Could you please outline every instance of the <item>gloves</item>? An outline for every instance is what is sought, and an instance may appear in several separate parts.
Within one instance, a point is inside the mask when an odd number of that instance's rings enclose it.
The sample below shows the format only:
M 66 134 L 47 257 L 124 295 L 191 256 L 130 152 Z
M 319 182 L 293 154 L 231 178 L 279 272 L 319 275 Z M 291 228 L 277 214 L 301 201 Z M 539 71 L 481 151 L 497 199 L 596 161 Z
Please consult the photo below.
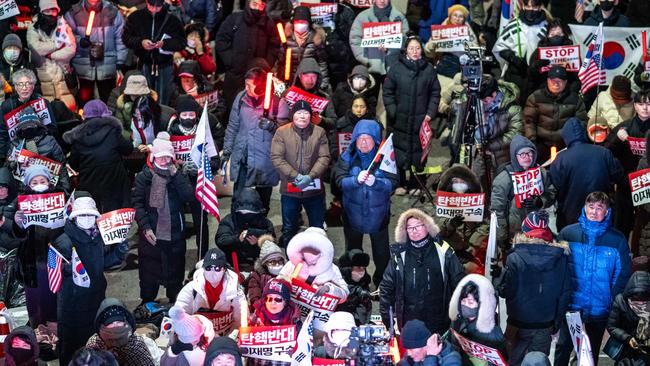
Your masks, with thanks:
M 538 59 L 540 60 L 535 60 L 532 65 L 532 67 L 538 70 L 542 68 L 543 67 L 547 66 L 550 64 L 550 60 L 544 59 Z
M 508 65 L 520 71 L 524 70 L 528 67 L 527 66 L 526 60 L 517 56 L 514 51 L 507 49 L 509 50 L 504 50 L 500 51 L 499 55 L 510 64 Z
M 265 117 L 260 117 L 259 119 L 258 126 L 260 129 L 268 131 L 272 133 L 276 130 L 278 124 L 274 121 Z
M 297 187 L 302 190 L 310 185 L 312 181 L 311 177 L 307 175 L 298 174 L 295 179 L 293 184 Z
M 329 285 L 325 284 L 320 287 L 319 287 L 314 296 L 319 297 L 317 296 L 321 296 L 329 292 L 330 288 L 329 289 Z
M 90 47 L 91 43 L 88 37 L 82 37 L 79 42 L 79 44 L 81 47 L 82 48 L 86 48 Z
M 456 215 L 456 216 L 449 220 L 448 225 L 449 225 L 454 229 L 458 228 L 459 226 L 463 224 L 464 220 L 464 216 L 460 215 Z
M 493 279 L 495 279 L 501 276 L 502 272 L 502 268 L 500 267 L 498 262 L 497 262 L 496 258 L 493 258 L 490 267 L 490 274 Z
M 526 198 L 523 202 L 523 206 L 528 212 L 535 211 L 542 208 L 543 206 L 543 202 L 540 196 L 533 196 Z
M 171 351 L 176 355 L 177 355 L 184 351 L 192 351 L 193 349 L 193 345 L 189 343 L 184 343 L 179 340 L 177 340 L 171 347 Z
M 623 141 L 627 141 L 627 140 L 629 136 L 625 128 L 620 128 L 617 132 L 616 134 L 619 139 L 619 140 Z
M 374 175 L 370 174 L 371 173 L 367 170 L 362 170 L 357 177 L 357 182 L 360 184 L 365 184 L 369 186 L 375 185 L 374 184 L 376 179 Z

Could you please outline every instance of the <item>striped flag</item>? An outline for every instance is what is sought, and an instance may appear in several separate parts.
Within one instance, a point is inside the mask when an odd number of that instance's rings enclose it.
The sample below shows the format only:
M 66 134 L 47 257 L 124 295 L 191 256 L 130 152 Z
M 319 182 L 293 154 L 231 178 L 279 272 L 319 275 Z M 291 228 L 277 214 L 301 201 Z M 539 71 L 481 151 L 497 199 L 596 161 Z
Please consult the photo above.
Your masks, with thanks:
M 220 222 L 219 207 L 215 185 L 213 181 L 213 175 L 210 163 L 210 158 L 217 155 L 215 146 L 212 137 L 208 120 L 208 112 L 206 103 L 198 125 L 195 140 L 190 154 L 192 159 L 198 168 L 195 195 L 198 201 L 202 204 L 202 208 L 215 217 Z
M 584 13 L 585 11 L 585 7 L 584 0 L 576 0 L 575 14 L 574 16 L 576 20 L 579 24 L 583 22 Z
M 594 37 L 590 44 L 580 69 L 578 73 L 578 77 L 582 84 L 581 91 L 584 94 L 595 86 L 606 83 L 606 72 L 602 67 L 603 47 L 604 43 L 603 30 L 603 23 L 601 22 L 597 29 Z
M 62 281 L 62 258 L 58 252 L 49 244 L 48 253 L 48 276 L 49 288 L 52 293 L 57 293 L 60 289 Z

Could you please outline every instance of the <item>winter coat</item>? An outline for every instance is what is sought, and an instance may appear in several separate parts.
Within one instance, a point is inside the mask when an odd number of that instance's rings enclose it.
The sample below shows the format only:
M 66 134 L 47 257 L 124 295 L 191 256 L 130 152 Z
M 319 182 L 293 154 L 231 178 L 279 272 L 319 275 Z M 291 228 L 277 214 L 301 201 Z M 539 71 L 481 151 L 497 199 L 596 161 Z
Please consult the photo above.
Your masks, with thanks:
M 35 333 L 33 329 L 27 325 L 23 325 L 12 330 L 3 341 L 5 345 L 5 350 L 7 349 L 6 345 L 11 345 L 14 338 L 19 337 L 23 340 L 28 339 L 27 343 L 32 347 L 32 355 L 30 358 L 19 365 L 47 366 L 47 362 L 40 359 L 37 352 L 39 345 L 37 341 Z M 10 354 L 5 353 L 4 365 L 9 366 L 16 366 L 16 362 Z
M 146 8 L 135 11 L 127 18 L 122 35 L 122 40 L 125 46 L 133 51 L 138 58 L 140 65 L 151 65 L 170 66 L 172 63 L 172 52 L 181 51 L 185 46 L 186 40 L 182 23 L 177 17 L 170 13 L 167 6 L 163 6 L 161 11 L 157 13 L 153 16 Z M 163 41 L 163 46 L 159 49 L 147 51 L 143 48 L 142 43 L 146 38 L 153 42 Z M 161 54 L 160 50 L 169 52 L 169 54 Z M 167 38 L 161 39 L 167 34 Z
M 537 153 L 536 149 L 531 141 L 519 135 L 515 135 L 510 146 L 510 150 L 511 162 L 505 165 L 497 175 L 493 182 L 490 206 L 490 210 L 496 212 L 499 224 L 497 231 L 497 239 L 502 242 L 509 240 L 515 233 L 520 231 L 522 221 L 524 220 L 528 212 L 522 205 L 518 208 L 515 196 L 513 179 L 512 176 L 516 173 L 520 173 L 527 170 L 518 165 L 516 153 L 523 148 L 532 148 L 535 152 L 535 158 L 529 170 L 536 167 Z M 552 185 L 545 169 L 541 169 L 543 187 L 544 191 L 540 196 L 544 207 L 548 207 L 555 201 L 556 190 Z
M 259 237 L 265 234 L 275 235 L 273 224 L 265 215 L 263 206 L 258 194 L 253 189 L 243 189 L 233 203 L 230 214 L 223 218 L 218 227 L 215 237 L 216 245 L 224 251 L 228 260 L 232 265 L 231 253 L 236 252 L 239 265 L 252 267 L 260 253 L 260 247 L 256 244 L 250 244 L 246 239 L 240 241 L 240 234 L 247 229 L 249 235 Z
M 184 24 L 199 22 L 204 23 L 210 33 L 216 32 L 218 23 L 221 19 L 222 11 L 222 7 L 220 2 L 205 0 L 181 0 L 183 17 L 181 18 Z
M 647 294 L 650 293 L 650 274 L 646 271 L 637 271 L 632 274 L 623 292 L 617 295 L 614 300 L 607 322 L 607 329 L 609 334 L 617 341 L 623 344 L 623 358 L 638 358 L 642 353 L 629 347 L 629 342 L 632 337 L 636 338 L 637 330 L 640 319 L 634 312 L 629 305 L 628 300 L 633 296 L 645 296 L 647 299 Z M 649 356 L 646 353 L 646 361 Z
M 212 49 L 208 45 L 208 44 L 203 43 L 203 54 L 199 55 L 194 48 L 186 47 L 181 51 L 179 53 L 181 57 L 181 62 L 186 61 L 196 61 L 200 68 L 201 73 L 206 77 L 211 75 L 217 71 L 217 66 L 213 57 Z
M 338 3 L 337 12 L 334 16 L 335 29 L 326 28 L 327 36 L 325 46 L 327 57 L 329 70 L 333 88 L 336 88 L 335 83 L 345 79 L 352 67 L 356 62 L 349 41 L 349 36 L 351 28 L 356 16 L 354 10 L 346 4 Z
M 359 63 L 368 67 L 369 72 L 386 75 L 388 70 L 399 57 L 400 53 L 400 49 L 388 49 L 385 53 L 376 48 L 361 48 L 361 41 L 363 37 L 362 24 L 372 22 L 380 22 L 374 12 L 374 8 L 370 7 L 357 15 L 351 28 L 349 36 L 349 42 L 354 56 Z M 406 17 L 392 6 L 389 17 L 390 22 L 402 22 L 402 32 L 405 36 L 409 31 L 409 26 Z
M 335 168 L 335 175 L 336 183 L 341 189 L 343 193 L 343 206 L 348 225 L 355 230 L 362 233 L 375 233 L 384 228 L 390 218 L 390 198 L 391 194 L 398 184 L 398 177 L 394 174 L 375 169 L 372 173 L 375 177 L 375 183 L 371 186 L 358 182 L 358 176 L 360 172 L 368 169 L 381 143 L 381 126 L 374 120 L 362 120 L 355 126 L 352 136 L 350 145 L 337 162 Z M 363 154 L 356 148 L 356 141 L 361 134 L 371 135 L 376 145 L 370 152 Z
M 347 134 L 351 137 L 353 131 L 355 126 L 359 121 L 364 119 L 368 120 L 373 118 L 369 112 L 360 117 L 355 116 L 349 109 L 345 114 L 345 116 L 338 119 L 336 123 L 335 127 L 329 137 L 329 146 L 331 159 L 334 164 L 339 158 L 339 151 L 343 148 L 339 146 L 339 134 Z
M 606 19 L 603 17 L 602 12 L 599 6 L 597 6 L 591 13 L 590 17 L 585 20 L 583 24 L 587 26 L 598 26 L 598 24 L 602 22 L 603 26 L 612 27 L 631 27 L 630 21 L 626 16 L 621 13 L 618 9 L 614 8 L 612 15 Z
M 630 148 L 630 145 L 628 141 L 622 141 L 618 138 L 617 134 L 620 129 L 625 129 L 629 137 L 646 139 L 645 138 L 647 131 L 650 130 L 650 120 L 642 121 L 636 116 L 624 122 L 623 122 L 610 131 L 605 142 L 604 146 L 610 149 L 614 155 L 621 163 L 624 169 L 625 173 L 630 173 L 635 171 L 641 157 L 641 155 L 634 154 Z
M 397 166 L 408 171 L 413 164 L 419 169 L 423 166 L 421 162 L 422 152 L 419 136 L 419 132 L 423 121 L 426 116 L 432 119 L 436 117 L 440 98 L 440 87 L 436 72 L 432 65 L 422 58 L 414 62 L 407 59 L 405 55 L 400 55 L 399 59 L 388 72 L 383 87 L 383 97 L 387 115 L 388 126 L 394 134 L 394 147 Z
M 437 356 L 432 356 L 428 354 L 422 362 L 414 362 L 412 358 L 409 356 L 402 358 L 400 362 L 396 365 L 401 366 L 461 366 L 462 364 L 460 354 L 454 350 L 450 343 L 443 341 L 444 345 L 441 351 Z
M 431 26 L 434 25 L 442 24 L 444 20 L 448 18 L 448 8 L 456 4 L 461 4 L 467 9 L 471 9 L 468 0 L 445 0 L 441 1 L 437 0 L 430 0 L 423 3 L 426 8 L 427 8 L 429 16 L 425 19 L 424 17 L 418 21 L 419 33 L 419 38 L 425 43 L 429 40 L 431 31 Z M 423 13 L 427 13 L 424 10 Z
M 117 7 L 108 1 L 101 1 L 101 11 L 96 13 L 89 38 L 90 42 L 103 44 L 104 56 L 103 60 L 94 60 L 94 67 L 90 59 L 90 47 L 86 48 L 79 46 L 77 52 L 72 60 L 72 64 L 79 77 L 88 80 L 103 80 L 116 78 L 118 67 L 125 65 L 128 51 L 122 40 L 122 36 L 125 22 Z M 65 15 L 65 19 L 75 34 L 77 43 L 86 36 L 86 30 L 89 18 L 89 11 L 86 0 L 74 5 Z
M 271 145 L 274 133 L 259 127 L 259 121 L 264 112 L 262 98 L 255 100 L 244 90 L 237 95 L 230 114 L 223 147 L 224 155 L 230 156 L 230 180 L 234 182 L 238 179 L 241 166 L 246 165 L 246 179 L 245 186 L 276 186 L 279 180 L 278 173 L 269 159 L 271 151 Z M 268 118 L 276 119 L 277 108 L 271 108 Z M 272 103 L 277 106 L 279 99 L 274 96 Z
M 236 366 L 243 366 L 242 356 L 236 341 L 228 337 L 217 337 L 212 341 L 207 350 L 205 360 L 202 366 L 211 366 L 213 361 L 218 355 L 223 354 L 230 354 L 234 356 Z
M 75 38 L 71 28 L 61 15 L 58 19 L 57 28 L 48 35 L 43 30 L 35 28 L 34 24 L 30 25 L 27 31 L 27 43 L 32 50 L 42 58 L 42 64 L 36 68 L 38 80 L 40 81 L 42 96 L 51 102 L 55 99 L 63 101 L 70 110 L 76 110 L 76 103 L 74 97 L 65 82 L 65 73 L 70 70 L 70 61 L 75 55 L 77 46 Z M 60 31 L 63 36 L 56 36 Z
M 616 106 L 610 94 L 611 86 L 607 90 L 599 93 L 594 103 L 589 110 L 588 115 L 590 122 L 596 120 L 597 117 L 601 117 L 606 120 L 610 129 L 613 129 L 621 123 L 634 117 L 635 112 L 632 100 L 622 106 Z
M 389 315 L 389 310 L 392 306 L 393 313 L 397 318 L 397 324 L 400 329 L 405 325 L 407 316 L 415 317 L 419 314 L 407 314 L 405 307 L 405 297 L 410 295 L 404 291 L 405 265 L 406 251 L 411 250 L 412 245 L 406 231 L 406 223 L 409 218 L 414 217 L 418 219 L 426 226 L 430 241 L 434 237 L 434 243 L 440 262 L 444 286 L 441 302 L 446 310 L 453 290 L 465 274 L 464 269 L 456 257 L 452 248 L 446 242 L 435 239 L 440 231 L 431 217 L 425 215 L 419 210 L 410 209 L 401 214 L 395 229 L 395 243 L 391 244 L 391 259 L 384 273 L 383 278 L 379 286 L 380 306 L 380 313 L 384 324 L 390 324 Z
M 273 257 L 281 257 L 286 264 L 287 259 L 282 249 L 274 243 L 264 243 L 267 241 L 274 242 L 273 236 L 267 235 L 263 235 L 258 238 L 258 245 L 260 248 L 260 255 L 255 261 L 253 270 L 245 281 L 244 285 L 248 300 L 249 306 L 251 306 L 262 297 L 264 287 L 270 280 L 275 278 L 276 276 L 269 273 L 265 265 L 268 260 Z
M 587 116 L 584 103 L 581 97 L 567 88 L 558 95 L 554 95 L 550 93 L 547 87 L 535 91 L 528 98 L 523 111 L 524 117 L 524 135 L 536 145 L 537 149 L 539 162 L 544 162 L 550 158 L 550 150 L 551 146 L 555 146 L 558 151 L 565 147 L 561 135 L 561 129 L 569 118 L 574 117 L 586 124 Z
M 497 296 L 491 282 L 486 278 L 477 274 L 471 274 L 464 277 L 458 284 L 452 295 L 449 306 L 449 317 L 452 321 L 451 328 L 465 338 L 483 345 L 497 349 L 507 361 L 507 355 L 505 347 L 505 339 L 501 329 L 495 321 L 496 315 Z M 473 283 L 478 287 L 479 307 L 477 319 L 470 321 L 462 316 L 460 306 L 462 289 L 470 283 Z M 461 354 L 463 358 L 463 364 L 490 365 L 486 361 L 474 360 L 462 351 L 458 340 L 452 334 L 451 342 L 454 346 Z
M 324 90 L 330 90 L 329 74 L 325 44 L 326 34 L 324 29 L 318 26 L 313 26 L 309 31 L 307 38 L 303 44 L 299 45 L 295 37 L 293 30 L 293 26 L 289 25 L 287 28 L 288 31 L 286 35 L 287 42 L 283 46 L 283 52 L 280 52 L 278 64 L 283 66 L 278 69 L 278 77 L 283 80 L 286 60 L 286 50 L 291 48 L 291 67 L 289 80 L 293 85 L 298 77 L 297 70 L 303 59 L 310 58 L 314 59 L 319 66 L 321 79 L 320 87 Z
M 117 97 L 115 104 L 115 109 L 113 112 L 113 116 L 117 118 L 121 121 L 123 129 L 123 136 L 131 140 L 140 139 L 140 137 L 134 135 L 132 119 L 135 107 L 134 102 L 137 97 L 129 96 L 122 94 Z M 156 133 L 160 130 L 164 129 L 164 125 L 176 114 L 174 109 L 165 105 L 159 104 L 161 111 L 160 119 L 154 127 Z M 158 101 L 158 95 L 155 91 L 151 91 L 151 95 L 154 100 Z M 151 141 L 147 143 L 153 143 Z
M 339 304 L 345 303 L 349 294 L 349 289 L 337 265 L 332 263 L 333 253 L 333 247 L 325 249 L 319 246 L 322 254 L 315 266 L 314 274 L 309 276 L 314 278 L 312 282 L 307 283 L 318 289 L 321 286 L 327 284 L 329 288 L 327 294 L 339 298 Z M 289 260 L 283 267 L 277 277 L 286 280 L 290 282 L 297 263 L 301 262 L 300 250 L 314 243 L 301 242 L 291 248 L 287 248 L 287 255 Z
M 271 161 L 278 172 L 281 180 L 280 193 L 284 195 L 301 198 L 314 197 L 322 194 L 324 190 L 322 179 L 329 163 L 330 159 L 327 137 L 324 129 L 312 124 L 301 130 L 292 123 L 279 127 L 273 138 L 271 148 Z M 287 182 L 293 182 L 298 174 L 308 175 L 313 179 L 321 179 L 321 189 L 317 189 L 298 192 L 287 192 Z
M 188 283 L 182 288 L 177 297 L 176 304 L 181 307 L 188 314 L 196 314 L 202 312 L 232 312 L 233 323 L 231 329 L 238 329 L 241 323 L 241 302 L 246 298 L 239 283 L 239 277 L 232 270 L 226 270 L 223 279 L 223 289 L 219 299 L 214 307 L 210 308 L 205 290 L 205 286 L 206 282 L 203 268 L 199 268 L 194 273 L 192 281 Z
M 528 67 L 536 54 L 538 54 L 537 48 L 540 40 L 546 36 L 547 32 L 547 21 L 544 20 L 537 24 L 529 25 L 519 19 L 512 18 L 499 33 L 499 37 L 494 45 L 492 52 L 496 61 L 500 64 L 504 81 L 511 82 L 519 86 L 523 89 L 526 84 L 526 77 L 528 73 Z M 524 65 L 518 66 L 519 61 L 524 60 Z M 515 57 L 521 59 L 516 61 Z
M 370 286 L 371 280 L 371 276 L 366 272 L 362 278 L 357 282 L 353 280 L 351 275 L 352 269 L 351 267 L 341 267 L 340 270 L 343 277 L 348 286 L 349 294 L 345 303 L 339 305 L 336 309 L 336 311 L 343 311 L 351 313 L 354 317 L 356 324 L 359 325 L 368 324 L 370 320 L 370 316 L 372 312 L 372 306 Z
M 11 172 L 8 168 L 2 167 L 0 170 L 0 186 L 7 187 L 8 189 L 8 196 L 4 199 L 0 199 L 0 215 L 4 218 L 4 222 L 0 227 L 0 249 L 8 252 L 19 247 L 20 241 L 14 236 L 12 228 L 14 223 L 14 217 L 17 207 L 14 202 L 18 193 L 15 180 Z
M 69 163 L 74 170 L 79 172 L 78 189 L 90 192 L 97 202 L 101 204 L 104 213 L 119 208 L 129 207 L 130 199 L 130 183 L 126 169 L 123 162 L 122 157 L 130 154 L 133 149 L 132 143 L 122 136 L 122 126 L 119 120 L 113 117 L 100 117 L 87 120 L 80 125 L 65 133 L 63 139 L 72 146 Z
M 499 296 L 506 299 L 508 318 L 508 323 L 518 328 L 529 329 L 541 329 L 555 326 L 558 330 L 570 301 L 572 291 L 569 261 L 570 252 L 568 242 L 547 242 L 541 239 L 528 237 L 522 233 L 517 233 L 514 238 L 512 250 L 508 254 L 503 277 L 499 280 L 495 281 Z
M 191 74 L 196 86 L 195 95 L 192 95 L 202 108 L 204 103 L 199 96 L 213 92 L 216 88 L 214 86 L 203 73 L 201 65 L 198 61 L 186 60 L 180 63 L 174 73 L 175 77 L 175 82 L 172 86 L 173 90 L 172 90 L 169 102 L 168 101 L 169 106 L 175 108 L 179 96 L 188 94 L 184 89 L 182 85 L 182 79 L 179 75 L 183 73 Z M 213 108 L 209 104 L 208 110 L 213 113 Z
M 60 326 L 71 327 L 80 327 L 88 330 L 93 334 L 95 318 L 101 302 L 104 300 L 107 283 L 104 274 L 104 269 L 117 265 L 125 259 L 129 244 L 125 241 L 119 244 L 106 246 L 98 230 L 95 237 L 91 237 L 87 232 L 80 228 L 72 221 L 66 221 L 63 234 L 54 240 L 52 244 L 65 258 L 72 262 L 72 249 L 75 248 L 81 262 L 90 282 L 90 287 L 82 287 L 73 283 L 73 269 L 70 263 L 63 263 L 61 292 L 58 298 L 58 320 Z
M 582 321 L 602 320 L 607 318 L 614 297 L 623 291 L 631 273 L 631 257 L 626 237 L 620 232 L 610 226 L 603 234 L 597 237 L 594 245 L 590 244 L 582 221 L 592 224 L 586 217 L 583 210 L 581 222 L 567 226 L 559 232 L 558 240 L 569 242 L 571 253 L 570 261 L 573 291 L 569 309 L 573 311 L 581 311 Z M 603 223 L 608 225 L 611 218 L 611 209 L 606 216 Z
M 613 184 L 628 184 L 621 165 L 614 157 L 611 151 L 603 147 L 590 144 L 587 139 L 586 131 L 582 122 L 577 119 L 569 119 L 563 128 L 562 135 L 567 149 L 559 152 L 556 158 L 550 166 L 549 173 L 551 182 L 557 191 L 558 223 L 563 223 L 561 227 L 576 222 L 584 205 L 585 200 L 588 194 L 595 191 L 608 192 Z
M 202 339 L 190 350 L 182 350 L 179 354 L 175 354 L 170 345 L 161 356 L 160 361 L 160 366 L 190 366 L 203 364 L 206 355 L 207 345 L 214 339 L 215 334 L 212 321 L 201 315 L 195 315 L 194 318 L 199 320 L 203 328 L 201 333 Z
M 113 354 L 120 365 L 139 366 L 154 366 L 155 364 L 150 351 L 149 351 L 143 337 L 134 333 L 129 338 L 128 342 L 125 346 L 110 349 L 97 333 L 94 333 L 87 342 L 86 348 L 111 352 Z
M 645 16 L 650 10 L 650 4 L 645 1 L 641 0 L 630 0 L 627 5 L 627 10 L 625 14 L 630 22 L 630 26 L 635 27 L 644 27 L 648 25 L 648 21 Z
M 644 204 L 638 208 L 635 214 L 635 223 L 634 232 L 631 237 L 633 242 L 638 237 L 638 253 L 632 253 L 641 256 L 650 256 L 650 204 Z M 648 151 L 646 151 L 646 155 L 640 161 L 637 170 L 641 170 L 650 168 L 648 157 Z
M 332 96 L 332 102 L 334 106 L 337 117 L 340 119 L 345 117 L 347 112 L 351 109 L 354 97 L 363 96 L 366 101 L 368 114 L 371 118 L 374 117 L 377 103 L 377 99 L 379 91 L 379 86 L 376 82 L 373 76 L 368 73 L 366 68 L 357 66 L 353 70 L 345 82 L 340 82 Z M 369 80 L 367 85 L 362 91 L 357 91 L 352 88 L 352 78 L 356 75 L 364 76 Z

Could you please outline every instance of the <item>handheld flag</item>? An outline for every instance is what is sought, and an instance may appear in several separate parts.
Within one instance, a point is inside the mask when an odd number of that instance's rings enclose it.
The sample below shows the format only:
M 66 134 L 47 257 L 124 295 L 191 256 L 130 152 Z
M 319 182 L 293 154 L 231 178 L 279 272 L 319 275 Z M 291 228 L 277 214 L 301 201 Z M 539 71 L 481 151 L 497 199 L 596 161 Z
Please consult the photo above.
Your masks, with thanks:
M 78 286 L 87 288 L 90 287 L 90 279 L 87 272 L 80 259 L 76 251 L 75 246 L 72 249 L 72 254 L 71 258 L 73 279 L 74 284 Z
M 397 169 L 394 151 L 392 138 L 394 134 L 391 133 L 388 138 L 384 141 L 378 150 L 377 154 L 382 155 L 382 159 L 379 166 L 379 169 L 392 174 L 397 174 Z
M 207 101 L 204 105 L 204 109 L 198 124 L 195 139 L 190 154 L 191 159 L 198 167 L 202 160 L 201 156 L 203 152 L 210 158 L 218 155 L 217 149 L 212 137 L 208 120 L 209 113 L 207 107 Z
M 65 219 L 68 220 L 70 215 L 71 214 L 75 198 L 75 196 L 76 188 L 71 194 L 68 200 L 65 205 L 65 212 L 64 210 Z
M 48 276 L 49 288 L 52 293 L 57 293 L 60 289 L 62 281 L 62 256 L 49 244 L 48 253 Z
M 195 195 L 197 199 L 201 204 L 203 209 L 215 217 L 220 222 L 219 207 L 215 185 L 213 181 L 212 169 L 210 165 L 210 158 L 217 155 L 216 148 L 213 141 L 208 121 L 208 116 L 207 103 L 205 103 L 203 112 L 197 127 L 197 131 L 194 143 L 192 147 L 191 157 L 198 168 Z
M 296 340 L 297 346 L 292 356 L 291 366 L 312 366 L 313 331 L 313 325 L 314 311 L 311 310 L 305 320 Z
M 603 47 L 604 43 L 603 28 L 603 23 L 601 22 L 596 31 L 595 36 L 590 43 L 586 54 L 578 73 L 578 77 L 582 84 L 581 89 L 581 93 L 586 94 L 592 87 L 606 83 L 606 72 L 602 67 Z

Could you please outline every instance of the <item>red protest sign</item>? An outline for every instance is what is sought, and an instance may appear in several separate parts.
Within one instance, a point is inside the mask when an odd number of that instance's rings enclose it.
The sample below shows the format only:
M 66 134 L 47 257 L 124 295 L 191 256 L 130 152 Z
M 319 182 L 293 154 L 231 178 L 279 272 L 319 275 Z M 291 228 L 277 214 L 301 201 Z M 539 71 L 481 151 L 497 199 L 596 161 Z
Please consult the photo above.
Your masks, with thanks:
M 431 141 L 433 136 L 433 132 L 430 127 L 428 119 L 424 119 L 420 128 L 419 135 L 420 142 L 422 150 L 421 162 L 424 162 L 426 160 L 429 150 Z
M 498 350 L 495 349 L 470 340 L 464 337 L 454 330 L 452 328 L 453 335 L 458 341 L 462 349 L 470 358 L 474 358 L 486 361 L 496 366 L 507 366 L 507 365 L 503 357 Z
M 51 123 L 51 117 L 47 108 L 46 102 L 44 98 L 40 98 L 24 104 L 17 108 L 5 114 L 4 117 L 10 139 L 13 140 L 16 138 L 16 127 L 18 126 L 21 113 L 24 109 L 29 107 L 32 108 L 39 118 L 43 125 L 47 125 Z
M 63 164 L 25 149 L 21 149 L 17 157 L 18 166 L 17 179 L 22 180 L 25 172 L 27 168 L 33 165 L 41 165 L 47 168 L 50 175 L 50 183 L 54 186 L 57 184 L 62 167 Z
M 522 202 L 528 198 L 534 196 L 541 196 L 544 192 L 544 188 L 541 169 L 540 166 L 518 173 L 511 173 L 511 178 L 513 182 L 513 188 L 516 207 L 521 209 L 522 205 Z
M 440 217 L 452 218 L 459 215 L 464 216 L 464 221 L 469 222 L 480 222 L 483 220 L 485 199 L 485 193 L 471 193 L 461 194 L 450 192 L 438 191 L 436 195 L 436 215 Z
M 297 101 L 303 100 L 309 103 L 313 111 L 319 113 L 319 114 L 323 112 L 329 103 L 329 100 L 326 99 L 307 92 L 295 86 L 291 86 L 287 91 L 284 97 L 287 104 L 290 109 Z
M 214 90 L 209 92 L 202 94 L 197 95 L 194 99 L 201 107 L 207 102 L 208 104 L 208 109 L 212 111 L 213 110 L 217 108 L 219 97 L 219 90 Z
M 18 209 L 24 212 L 25 218 L 23 223 L 25 228 L 32 225 L 45 227 L 50 229 L 55 228 L 62 227 L 65 222 L 64 212 L 65 208 L 65 197 L 63 192 L 53 193 L 26 195 L 18 195 Z
M 402 22 L 368 22 L 362 24 L 362 35 L 361 48 L 375 48 L 383 45 L 386 48 L 402 48 Z
M 176 135 L 170 136 L 170 141 L 173 147 L 176 159 L 177 160 L 183 161 L 187 162 L 191 160 L 190 155 L 195 136 L 195 135 L 180 136 Z
M 328 294 L 324 294 L 320 296 L 315 296 L 316 291 L 312 286 L 301 280 L 296 278 L 292 278 L 291 283 L 292 287 L 291 292 L 291 298 L 299 307 L 301 311 L 301 318 L 304 320 L 310 311 L 314 310 L 314 328 L 320 330 L 324 330 L 324 324 L 329 320 L 329 316 L 334 312 L 340 299 L 334 296 Z
M 270 326 L 250 327 L 240 328 L 239 333 L 239 347 L 244 357 L 266 360 L 285 362 L 291 362 L 291 356 L 294 350 L 296 339 L 296 329 L 295 325 L 286 325 L 284 326 Z
M 201 311 L 194 313 L 200 315 L 201 315 L 207 318 L 213 324 L 213 328 L 216 334 L 223 336 L 229 333 L 232 329 L 234 320 L 232 311 L 223 312 L 219 311 Z
M 630 185 L 633 204 L 635 206 L 639 206 L 650 202 L 650 168 L 634 172 L 629 174 L 629 179 Z
M 131 227 L 135 214 L 135 209 L 131 208 L 123 208 L 103 214 L 97 219 L 97 225 L 103 240 L 106 245 L 120 243 L 127 239 L 128 233 Z
M 337 13 L 338 7 L 338 3 L 305 3 L 301 2 L 300 5 L 307 7 L 310 9 L 311 18 L 314 23 L 317 24 L 323 25 L 327 27 L 331 27 L 333 22 L 333 16 Z
M 337 132 L 337 139 L 338 153 L 340 157 L 346 149 L 347 150 L 351 144 L 352 137 L 352 133 L 341 132 Z
M 645 155 L 646 147 L 646 142 L 645 138 L 628 137 L 627 139 L 628 145 L 632 153 L 637 156 L 643 156 Z

